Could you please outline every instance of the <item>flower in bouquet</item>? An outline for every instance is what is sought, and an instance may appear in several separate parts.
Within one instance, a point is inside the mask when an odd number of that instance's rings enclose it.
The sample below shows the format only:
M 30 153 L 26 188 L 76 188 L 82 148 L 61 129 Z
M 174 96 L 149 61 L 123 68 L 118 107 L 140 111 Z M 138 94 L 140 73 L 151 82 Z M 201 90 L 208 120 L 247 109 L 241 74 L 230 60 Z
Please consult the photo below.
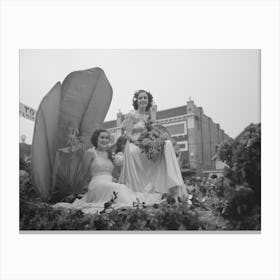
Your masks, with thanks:
M 117 166 L 122 166 L 124 158 L 124 156 L 123 152 L 119 152 L 113 156 L 113 161 L 116 167 Z
M 161 130 L 160 125 L 158 125 L 150 121 L 146 124 L 146 128 L 142 133 L 139 138 L 135 143 L 146 155 L 148 159 L 153 161 L 154 162 L 158 161 L 161 158 L 164 151 L 165 141 L 166 140 L 168 139 L 166 134 Z

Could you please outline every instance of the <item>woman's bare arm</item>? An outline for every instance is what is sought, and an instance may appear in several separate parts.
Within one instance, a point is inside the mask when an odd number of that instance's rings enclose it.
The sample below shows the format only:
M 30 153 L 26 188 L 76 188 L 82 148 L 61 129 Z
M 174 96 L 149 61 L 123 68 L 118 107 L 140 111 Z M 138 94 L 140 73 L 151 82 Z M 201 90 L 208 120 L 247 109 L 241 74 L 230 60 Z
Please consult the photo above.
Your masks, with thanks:
M 85 152 L 83 159 L 83 170 L 87 171 L 89 169 L 90 165 L 95 158 L 96 154 L 95 156 L 95 151 L 92 149 L 90 149 L 86 151 Z

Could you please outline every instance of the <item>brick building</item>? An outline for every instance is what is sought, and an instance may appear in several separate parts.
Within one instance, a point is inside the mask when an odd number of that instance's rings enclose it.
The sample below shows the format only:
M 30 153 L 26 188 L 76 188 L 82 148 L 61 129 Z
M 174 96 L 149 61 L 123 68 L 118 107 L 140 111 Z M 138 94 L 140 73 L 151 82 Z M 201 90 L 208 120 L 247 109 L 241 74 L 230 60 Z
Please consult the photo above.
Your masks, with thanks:
M 215 162 L 212 160 L 217 150 L 217 145 L 226 140 L 231 138 L 221 129 L 219 124 L 213 122 L 211 118 L 205 115 L 202 108 L 195 105 L 193 100 L 189 100 L 186 105 L 159 111 L 157 111 L 157 106 L 153 105 L 151 112 L 160 123 L 165 126 L 172 136 L 177 142 L 181 150 L 180 160 L 182 163 L 182 169 L 187 170 L 187 169 L 194 170 L 199 172 L 204 170 L 215 169 Z M 120 136 L 122 135 L 121 125 L 125 118 L 125 115 L 118 111 L 116 120 L 104 122 L 103 127 L 111 131 L 113 143 Z

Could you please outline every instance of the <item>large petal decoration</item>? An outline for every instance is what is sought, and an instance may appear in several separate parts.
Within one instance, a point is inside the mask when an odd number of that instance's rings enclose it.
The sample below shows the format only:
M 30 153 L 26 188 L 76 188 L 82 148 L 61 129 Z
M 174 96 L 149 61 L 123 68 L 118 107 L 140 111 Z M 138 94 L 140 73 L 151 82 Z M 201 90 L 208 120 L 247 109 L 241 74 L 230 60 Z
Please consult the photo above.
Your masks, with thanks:
M 94 93 L 92 95 L 86 111 L 83 117 L 80 129 L 81 131 L 80 135 L 87 138 L 92 135 L 93 131 L 97 129 L 97 128 L 101 128 L 105 118 L 110 106 L 112 98 L 112 88 L 103 70 L 98 68 L 87 70 L 93 75 L 97 75 L 93 72 L 98 72 L 98 78 L 94 89 Z
M 104 71 L 100 68 L 94 68 L 86 70 L 73 72 L 68 75 L 63 82 L 62 87 L 62 97 L 58 125 L 57 145 L 57 149 L 66 146 L 69 133 L 69 129 L 79 130 L 79 136 L 85 136 L 88 140 L 94 129 L 101 127 L 109 108 L 112 97 L 112 88 L 105 75 Z
M 42 197 L 46 199 L 61 199 L 70 193 L 80 193 L 89 180 L 89 166 L 83 166 L 83 159 L 85 147 L 90 146 L 90 137 L 95 129 L 101 128 L 110 105 L 112 98 L 112 88 L 104 72 L 101 68 L 92 68 L 87 70 L 73 72 L 68 75 L 61 85 L 59 81 L 43 99 L 38 110 L 35 123 L 32 150 L 32 174 L 34 185 Z
M 110 105 L 112 98 L 112 88 L 102 69 L 98 68 L 94 68 L 82 71 L 76 71 L 69 74 L 65 79 L 62 85 L 62 97 L 59 116 L 56 151 L 55 170 L 53 178 L 53 201 L 61 200 L 68 195 L 75 193 L 81 193 L 88 182 L 89 174 L 88 167 L 83 167 L 83 156 L 85 151 L 85 147 L 90 147 L 90 137 L 95 129 L 101 128 Z
M 53 168 L 55 159 L 56 149 L 56 138 L 60 104 L 61 96 L 61 83 L 59 82 L 55 84 L 55 85 L 43 99 L 40 104 L 37 112 L 36 117 L 33 136 L 32 147 L 32 152 L 31 169 L 33 184 L 37 190 L 43 198 L 48 198 L 52 190 L 52 186 Z

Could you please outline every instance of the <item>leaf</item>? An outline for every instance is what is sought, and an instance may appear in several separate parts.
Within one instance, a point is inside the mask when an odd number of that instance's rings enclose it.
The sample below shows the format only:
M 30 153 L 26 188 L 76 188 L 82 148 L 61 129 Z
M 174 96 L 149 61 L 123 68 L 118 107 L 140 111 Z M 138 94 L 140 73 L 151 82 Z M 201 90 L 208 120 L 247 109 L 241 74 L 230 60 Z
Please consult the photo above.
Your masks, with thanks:
M 31 171 L 34 185 L 41 195 L 45 199 L 49 197 L 52 190 L 52 181 L 54 169 L 54 164 L 56 152 L 56 138 L 57 128 L 61 98 L 61 84 L 58 82 L 46 95 L 42 100 L 37 111 L 34 129 L 32 145 Z

